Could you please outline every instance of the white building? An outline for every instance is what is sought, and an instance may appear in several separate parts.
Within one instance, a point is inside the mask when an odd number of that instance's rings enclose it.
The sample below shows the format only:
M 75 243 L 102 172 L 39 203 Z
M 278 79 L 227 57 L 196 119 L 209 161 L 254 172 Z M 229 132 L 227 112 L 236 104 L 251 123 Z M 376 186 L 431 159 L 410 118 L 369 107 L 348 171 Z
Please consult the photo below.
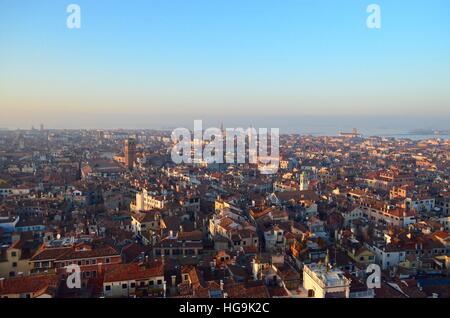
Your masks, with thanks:
M 445 216 L 447 217 L 442 217 L 437 220 L 442 224 L 442 225 L 446 231 L 450 231 L 450 216 Z
M 353 209 L 353 210 L 342 213 L 342 215 L 344 219 L 344 225 L 345 227 L 349 226 L 352 222 L 352 221 L 363 218 L 364 216 L 364 211 L 358 207 L 356 208 Z
M 433 210 L 435 206 L 435 199 L 431 197 L 417 197 L 413 198 L 409 198 L 405 199 L 405 204 L 411 208 L 412 208 L 419 212 L 429 212 Z
M 342 271 L 335 269 L 329 269 L 327 265 L 323 264 L 317 264 L 313 263 L 313 264 L 304 265 L 303 270 L 303 287 L 308 294 L 308 297 L 313 298 L 349 298 L 350 294 L 350 288 L 351 280 L 345 277 Z
M 163 209 L 164 207 L 168 202 L 165 197 L 161 195 L 157 196 L 151 193 L 149 193 L 145 188 L 142 192 L 138 192 L 136 195 L 136 203 L 135 207 L 136 211 L 146 211 L 156 209 Z
M 380 265 L 383 270 L 398 266 L 401 262 L 405 261 L 407 255 L 406 250 L 401 249 L 394 246 L 390 244 L 379 244 L 373 243 L 375 244 L 365 244 L 368 249 L 372 251 L 375 255 L 376 263 Z

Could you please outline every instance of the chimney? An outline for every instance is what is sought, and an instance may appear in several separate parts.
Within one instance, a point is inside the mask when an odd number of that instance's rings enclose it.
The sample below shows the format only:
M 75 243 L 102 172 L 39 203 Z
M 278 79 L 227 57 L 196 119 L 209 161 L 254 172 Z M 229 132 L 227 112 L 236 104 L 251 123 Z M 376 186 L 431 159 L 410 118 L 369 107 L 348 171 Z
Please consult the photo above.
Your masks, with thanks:
M 176 275 L 171 275 L 171 282 L 172 286 L 176 286 Z
M 258 271 L 256 261 L 255 259 L 252 259 L 252 268 L 253 280 L 257 281 L 256 280 L 258 279 L 257 274 L 258 276 Z
M 163 294 L 164 292 L 163 297 L 166 298 L 166 289 L 167 285 L 166 281 L 163 281 Z

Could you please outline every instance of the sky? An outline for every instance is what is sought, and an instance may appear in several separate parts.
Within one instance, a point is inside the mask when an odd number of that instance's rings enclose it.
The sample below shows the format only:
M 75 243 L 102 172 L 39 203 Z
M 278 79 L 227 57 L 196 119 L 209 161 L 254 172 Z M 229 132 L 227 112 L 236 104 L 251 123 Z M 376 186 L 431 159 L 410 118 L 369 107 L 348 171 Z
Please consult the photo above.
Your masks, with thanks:
M 178 126 L 194 119 L 202 119 L 213 124 L 224 121 L 231 125 L 238 119 L 242 122 L 257 122 L 269 127 L 296 126 L 297 121 L 305 126 L 335 125 L 337 130 L 340 122 L 363 129 L 376 122 L 378 126 L 394 129 L 397 124 L 410 128 L 450 128 L 450 0 L 147 0 L 71 0 L 0 0 L 0 128 L 29 128 L 41 124 L 56 128 L 153 128 Z M 81 29 L 70 29 L 66 27 L 67 7 L 72 2 L 81 7 Z M 367 6 L 374 3 L 381 7 L 381 29 L 367 29 Z

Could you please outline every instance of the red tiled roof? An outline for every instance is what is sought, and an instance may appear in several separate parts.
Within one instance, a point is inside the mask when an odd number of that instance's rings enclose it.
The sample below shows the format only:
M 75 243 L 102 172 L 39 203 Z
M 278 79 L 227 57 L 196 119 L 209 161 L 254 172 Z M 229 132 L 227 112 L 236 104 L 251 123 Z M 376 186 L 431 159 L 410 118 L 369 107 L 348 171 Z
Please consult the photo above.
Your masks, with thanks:
M 88 250 L 81 250 L 77 251 L 72 249 L 70 249 L 65 253 L 61 255 L 56 259 L 60 260 L 64 260 L 81 259 L 97 257 L 114 256 L 120 256 L 114 248 L 110 246 L 105 246 L 107 247 L 96 248 Z
M 119 264 L 106 271 L 104 278 L 104 282 L 112 282 L 134 280 L 142 280 L 162 276 L 164 275 L 164 270 L 162 262 L 156 262 L 150 265 L 145 265 L 136 263 L 126 264 Z
M 0 289 L 0 295 L 20 294 L 27 293 L 32 293 L 45 292 L 49 287 L 56 286 L 58 280 L 56 275 L 25 276 L 21 277 L 11 278 L 4 280 Z
M 62 255 L 68 252 L 70 249 L 69 247 L 65 247 L 63 248 L 50 248 L 42 249 L 38 251 L 34 254 L 30 260 L 33 261 L 54 260 L 55 260 Z

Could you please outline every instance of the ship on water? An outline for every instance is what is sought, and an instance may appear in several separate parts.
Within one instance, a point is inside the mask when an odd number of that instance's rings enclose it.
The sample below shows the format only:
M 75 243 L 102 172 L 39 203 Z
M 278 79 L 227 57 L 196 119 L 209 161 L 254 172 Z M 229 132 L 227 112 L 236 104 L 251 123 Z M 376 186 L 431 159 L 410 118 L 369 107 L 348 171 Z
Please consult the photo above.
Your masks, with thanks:
M 350 138 L 357 138 L 361 137 L 361 134 L 359 134 L 356 128 L 353 128 L 352 132 L 340 132 L 339 135 L 343 137 Z

